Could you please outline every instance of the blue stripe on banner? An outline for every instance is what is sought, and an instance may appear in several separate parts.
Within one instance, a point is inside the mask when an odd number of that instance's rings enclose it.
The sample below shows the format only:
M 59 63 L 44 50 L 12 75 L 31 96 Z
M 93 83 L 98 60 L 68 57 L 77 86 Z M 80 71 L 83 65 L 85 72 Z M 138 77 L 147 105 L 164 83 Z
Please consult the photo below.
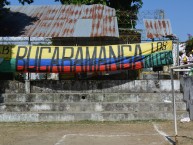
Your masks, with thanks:
M 120 64 L 125 64 L 137 62 L 142 61 L 144 58 L 144 56 L 137 56 L 135 57 L 131 57 L 119 58 L 113 59 L 115 58 L 107 59 L 101 59 L 87 60 L 83 59 L 85 60 L 78 59 L 80 60 L 70 59 L 64 59 L 63 62 L 63 66 L 79 66 L 94 65 L 98 65 L 115 64 L 119 63 Z M 18 66 L 23 65 L 23 64 L 28 62 L 29 60 L 29 66 L 34 66 L 36 62 L 40 66 L 44 66 L 49 65 L 50 67 L 51 63 L 53 66 L 62 66 L 62 59 L 56 60 L 55 58 L 54 60 L 48 59 L 40 59 L 42 60 L 36 59 L 28 59 L 30 60 L 25 59 L 21 59 L 20 61 L 19 59 L 16 65 Z

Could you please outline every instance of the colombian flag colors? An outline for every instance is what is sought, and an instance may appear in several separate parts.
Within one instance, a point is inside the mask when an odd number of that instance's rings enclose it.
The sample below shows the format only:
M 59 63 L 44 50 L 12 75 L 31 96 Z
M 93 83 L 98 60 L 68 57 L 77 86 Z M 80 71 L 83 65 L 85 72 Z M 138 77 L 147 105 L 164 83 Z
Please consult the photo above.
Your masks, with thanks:
M 95 46 L 28 46 L 6 45 L 0 45 L 0 72 L 37 72 L 35 73 L 42 72 L 64 73 L 75 72 L 82 72 L 105 71 L 111 71 L 129 69 L 133 70 L 158 66 L 168 65 L 173 63 L 172 50 L 172 41 L 161 41 L 157 42 L 134 44 L 121 44 L 117 45 Z

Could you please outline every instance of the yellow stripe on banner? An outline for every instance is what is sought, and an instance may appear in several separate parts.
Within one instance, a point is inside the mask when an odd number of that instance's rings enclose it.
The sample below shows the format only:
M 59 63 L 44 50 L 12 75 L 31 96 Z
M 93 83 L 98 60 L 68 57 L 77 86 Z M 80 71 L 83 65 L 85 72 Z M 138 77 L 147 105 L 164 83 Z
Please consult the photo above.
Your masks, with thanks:
M 147 55 L 155 52 L 159 52 L 168 50 L 172 50 L 172 41 L 162 41 L 158 42 L 143 43 L 137 44 L 123 44 L 117 45 L 97 46 L 5 46 L 0 46 L 0 58 L 4 58 L 8 59 L 13 58 L 19 58 L 26 59 L 24 58 L 37 59 L 53 59 L 57 58 L 61 59 L 63 58 L 78 59 L 100 58 L 126 57 L 143 55 Z

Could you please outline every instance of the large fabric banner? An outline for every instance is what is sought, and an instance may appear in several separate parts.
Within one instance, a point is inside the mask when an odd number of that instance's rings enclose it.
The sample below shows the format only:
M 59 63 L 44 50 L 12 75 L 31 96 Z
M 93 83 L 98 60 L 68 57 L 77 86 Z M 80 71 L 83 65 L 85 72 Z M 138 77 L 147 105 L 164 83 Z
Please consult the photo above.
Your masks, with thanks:
M 173 63 L 172 52 L 172 41 L 160 41 L 162 42 L 157 42 L 134 44 L 122 44 L 118 45 L 96 46 L 22 46 L 0 45 L 0 72 L 34 72 L 38 73 L 45 72 L 61 73 L 80 72 L 106 71 L 111 71 L 128 69 L 133 70 L 144 68 L 148 68 L 158 66 L 168 65 Z

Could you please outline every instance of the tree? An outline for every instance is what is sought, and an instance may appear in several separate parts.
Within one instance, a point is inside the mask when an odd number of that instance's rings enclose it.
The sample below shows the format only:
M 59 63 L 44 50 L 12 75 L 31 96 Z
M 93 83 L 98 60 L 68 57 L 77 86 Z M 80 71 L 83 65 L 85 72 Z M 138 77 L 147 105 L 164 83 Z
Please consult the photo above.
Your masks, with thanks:
M 8 12 L 8 9 L 7 9 L 3 7 L 10 4 L 10 1 L 8 0 L 0 0 L 0 17 L 1 17 Z M 34 2 L 33 0 L 18 0 L 23 6 L 25 3 L 30 4 Z
M 6 6 L 4 5 L 9 5 L 11 3 L 9 1 L 5 0 L 0 0 L 0 18 L 6 13 L 7 13 L 8 10 L 2 7 Z
M 4 7 L 5 5 L 9 5 L 10 3 L 10 1 L 8 0 L 0 0 L 0 8 Z M 24 5 L 25 3 L 30 4 L 34 2 L 34 0 L 18 0 L 20 3 Z
M 106 0 L 54 0 L 57 1 L 61 2 L 61 4 L 84 4 L 88 5 L 93 4 L 106 4 Z
M 186 50 L 187 54 L 188 52 L 192 52 L 193 48 L 193 36 L 190 34 L 188 34 L 188 40 L 186 42 Z
M 34 2 L 34 0 L 18 0 L 20 3 L 24 5 L 25 3 L 30 4 Z
M 137 11 L 138 13 L 139 8 L 141 8 L 143 4 L 142 0 L 56 0 L 54 1 L 59 1 L 63 4 L 104 4 L 111 7 L 116 9 L 117 10 L 126 10 Z
M 9 1 L 5 0 L 0 0 L 0 8 L 2 8 L 6 5 L 9 5 L 11 3 Z
M 106 5 L 116 9 L 117 10 L 125 10 L 138 11 L 140 7 L 141 8 L 143 4 L 142 0 L 56 0 L 54 1 L 59 1 L 63 4 L 106 4 Z M 9 5 L 10 4 L 9 0 L 0 0 L 0 8 L 2 8 L 6 5 Z M 34 0 L 18 0 L 20 3 L 24 5 L 25 3 L 30 4 L 34 2 Z

